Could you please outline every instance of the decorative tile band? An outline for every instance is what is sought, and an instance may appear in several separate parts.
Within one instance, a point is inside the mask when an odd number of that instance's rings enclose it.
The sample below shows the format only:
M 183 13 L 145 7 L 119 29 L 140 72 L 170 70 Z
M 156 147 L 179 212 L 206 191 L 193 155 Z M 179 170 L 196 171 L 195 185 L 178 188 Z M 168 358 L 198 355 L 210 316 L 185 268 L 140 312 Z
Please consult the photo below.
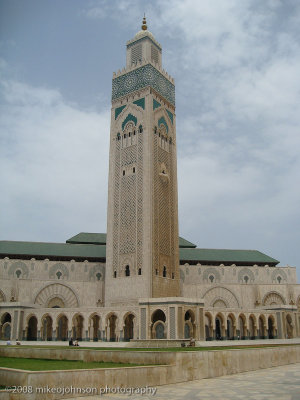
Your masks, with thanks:
M 122 97 L 131 93 L 137 90 L 150 86 L 154 89 L 163 97 L 173 105 L 175 106 L 175 86 L 167 79 L 154 67 L 150 63 L 143 66 L 127 73 L 121 76 L 114 78 L 112 82 L 112 100 Z

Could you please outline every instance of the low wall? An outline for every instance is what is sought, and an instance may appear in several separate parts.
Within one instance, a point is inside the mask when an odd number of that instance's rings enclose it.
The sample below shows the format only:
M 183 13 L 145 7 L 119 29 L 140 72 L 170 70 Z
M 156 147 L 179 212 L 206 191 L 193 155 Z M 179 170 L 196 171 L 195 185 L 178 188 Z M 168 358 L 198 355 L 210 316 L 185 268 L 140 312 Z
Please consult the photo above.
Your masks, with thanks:
M 141 351 L 97 350 L 76 348 L 74 347 L 69 349 L 49 348 L 38 348 L 12 347 L 6 346 L 8 347 L 0 347 L 0 357 L 38 358 L 46 359 L 67 360 L 79 360 L 87 362 L 102 362 L 129 363 L 133 363 L 142 365 L 157 364 L 170 364 L 175 363 L 175 357 L 176 353 L 171 352 Z
M 122 387 L 135 387 L 156 386 L 227 375 L 300 362 L 300 346 L 288 346 L 284 347 L 251 349 L 218 350 L 214 351 L 164 352 L 124 352 L 119 351 L 109 352 L 82 350 L 91 352 L 93 356 L 97 353 L 97 359 L 101 354 L 104 358 L 108 356 L 102 353 L 113 353 L 112 360 L 121 359 L 126 356 L 133 362 L 140 363 L 141 358 L 145 357 L 153 362 L 157 360 L 164 362 L 168 361 L 170 365 L 132 367 L 108 369 L 32 372 L 28 371 L 12 370 L 5 368 L 0 368 L 0 380 L 3 385 L 9 385 L 32 386 L 33 392 L 30 396 L 13 394 L 8 392 L 0 394 L 0 399 L 18 400 L 27 398 L 34 399 L 57 399 L 63 397 L 75 397 L 70 395 L 64 395 L 37 393 L 36 388 L 46 387 L 55 388 L 61 387 L 90 388 L 98 388 L 107 386 L 111 388 Z M 5 349 L 11 353 L 14 349 Z M 85 397 L 88 393 L 82 393 Z

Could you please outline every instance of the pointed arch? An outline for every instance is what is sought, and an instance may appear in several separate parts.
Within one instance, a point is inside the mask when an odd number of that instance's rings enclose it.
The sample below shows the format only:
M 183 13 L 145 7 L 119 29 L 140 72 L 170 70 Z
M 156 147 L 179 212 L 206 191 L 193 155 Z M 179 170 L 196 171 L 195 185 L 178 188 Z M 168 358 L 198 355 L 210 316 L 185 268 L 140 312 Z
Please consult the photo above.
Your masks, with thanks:
M 122 129 L 123 131 L 126 125 L 129 121 L 133 122 L 134 126 L 138 125 L 137 124 L 137 116 L 136 118 L 133 114 L 129 113 L 125 119 L 123 120 L 122 125 Z
M 17 270 L 21 271 L 21 273 L 18 277 L 24 278 L 28 278 L 29 273 L 29 269 L 27 265 L 22 261 L 17 261 L 13 263 L 12 263 L 8 271 L 8 275 L 12 277 L 16 275 Z

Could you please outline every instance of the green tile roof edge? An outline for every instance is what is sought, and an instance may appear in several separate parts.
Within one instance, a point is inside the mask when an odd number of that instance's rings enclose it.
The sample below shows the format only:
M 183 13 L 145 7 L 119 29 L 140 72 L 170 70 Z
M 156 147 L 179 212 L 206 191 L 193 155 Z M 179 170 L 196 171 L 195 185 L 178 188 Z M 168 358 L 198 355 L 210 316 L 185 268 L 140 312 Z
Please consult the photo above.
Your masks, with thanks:
M 28 242 L 16 241 L 0 241 L 0 256 L 31 256 L 35 258 L 64 257 L 70 259 L 106 259 L 106 245 L 85 244 L 79 243 L 75 245 L 71 243 Z M 181 262 L 194 262 L 207 263 L 211 262 L 239 264 L 268 264 L 277 265 L 279 261 L 256 250 L 239 250 L 217 249 L 202 249 L 188 247 L 190 248 L 180 248 L 179 251 Z
M 202 263 L 207 262 L 231 263 L 246 263 L 257 264 L 255 263 L 264 264 L 278 264 L 279 261 L 257 250 L 226 249 L 212 249 L 190 248 L 179 248 L 180 256 L 180 260 L 188 262 L 191 261 L 202 261 Z
M 81 232 L 76 235 L 68 239 L 67 239 L 66 243 L 75 244 L 90 244 L 105 245 L 106 243 L 106 233 L 97 233 Z

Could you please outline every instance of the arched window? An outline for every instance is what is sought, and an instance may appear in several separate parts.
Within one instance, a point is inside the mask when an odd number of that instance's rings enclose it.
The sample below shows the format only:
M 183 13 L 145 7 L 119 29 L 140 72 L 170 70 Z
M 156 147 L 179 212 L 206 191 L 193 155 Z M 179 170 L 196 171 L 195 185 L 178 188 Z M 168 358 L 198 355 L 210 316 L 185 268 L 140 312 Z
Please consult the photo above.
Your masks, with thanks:
M 22 273 L 21 270 L 17 270 L 16 273 L 17 278 L 21 278 L 20 277 Z
M 117 276 L 117 271 L 114 271 L 114 278 L 118 277 Z
M 277 280 L 280 285 L 282 279 L 281 276 L 277 276 Z
M 212 284 L 215 278 L 213 275 L 211 275 L 210 274 L 209 279 Z
M 156 269 L 155 272 L 156 275 L 158 275 L 158 269 Z
M 130 269 L 129 265 L 126 265 L 125 270 L 125 274 L 126 278 L 128 276 L 130 276 Z
M 166 277 L 167 273 L 166 266 L 164 266 L 163 269 L 163 277 Z
M 172 273 L 172 279 L 174 279 L 175 278 L 174 273 L 173 271 Z
M 249 278 L 246 274 L 244 277 L 244 282 L 247 284 L 249 280 Z
M 142 273 L 141 268 L 139 268 L 138 271 L 138 275 L 141 275 Z
M 100 281 L 101 277 L 101 273 L 99 271 L 96 275 L 97 280 Z
M 62 275 L 62 272 L 60 271 L 59 270 L 56 274 L 57 278 L 60 279 Z
M 142 133 L 143 132 L 143 128 L 142 125 L 139 125 L 139 133 Z

